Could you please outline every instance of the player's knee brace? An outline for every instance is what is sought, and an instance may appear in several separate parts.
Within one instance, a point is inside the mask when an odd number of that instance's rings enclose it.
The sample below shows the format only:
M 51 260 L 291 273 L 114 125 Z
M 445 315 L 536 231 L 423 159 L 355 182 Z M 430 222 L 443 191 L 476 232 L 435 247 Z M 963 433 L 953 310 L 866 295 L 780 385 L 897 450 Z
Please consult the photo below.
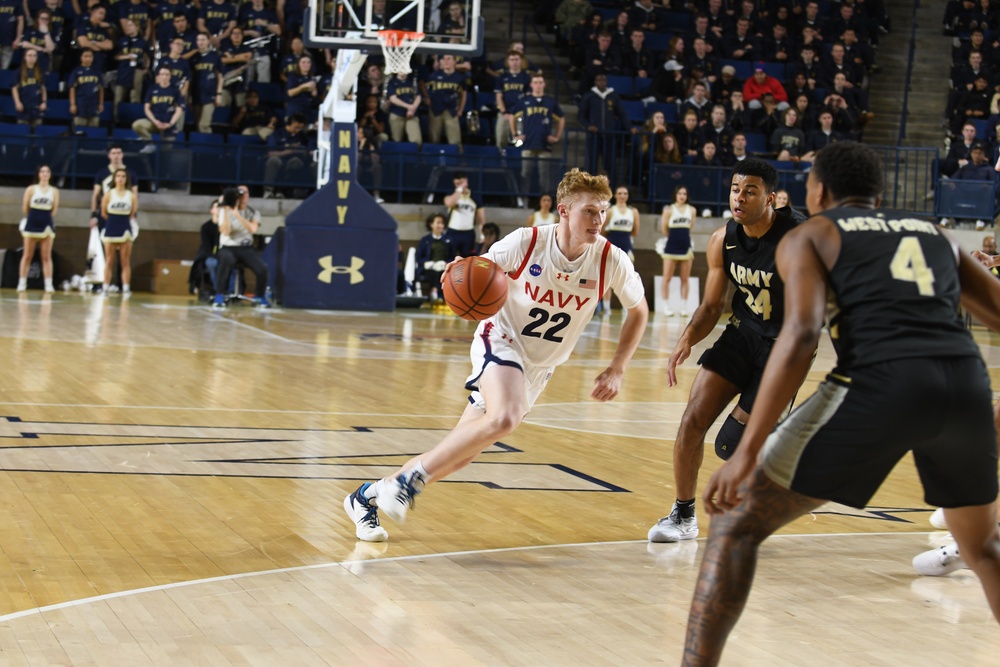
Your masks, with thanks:
M 715 450 L 718 457 L 724 460 L 728 460 L 735 451 L 746 425 L 740 422 L 730 414 L 726 419 L 717 436 L 715 444 Z

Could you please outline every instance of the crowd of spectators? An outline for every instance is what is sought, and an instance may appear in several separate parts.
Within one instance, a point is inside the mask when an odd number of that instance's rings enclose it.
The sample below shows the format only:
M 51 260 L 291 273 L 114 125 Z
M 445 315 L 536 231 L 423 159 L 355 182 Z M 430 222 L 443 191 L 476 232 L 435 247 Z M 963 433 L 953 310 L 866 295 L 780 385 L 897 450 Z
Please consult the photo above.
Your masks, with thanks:
M 589 132 L 587 167 L 607 170 L 612 146 L 599 138 L 610 130 L 634 134 L 647 159 L 728 165 L 746 153 L 747 139 L 763 135 L 763 150 L 753 140 L 754 152 L 797 163 L 828 142 L 858 135 L 871 116 L 867 91 L 868 77 L 877 71 L 874 49 L 889 23 L 881 0 L 541 0 L 535 19 L 554 29 L 578 79 L 579 129 Z M 75 128 L 130 126 L 142 140 L 159 133 L 167 142 L 183 132 L 235 132 L 269 144 L 268 175 L 289 166 L 308 168 L 318 107 L 330 85 L 334 51 L 306 49 L 301 38 L 303 0 L 248 0 L 236 5 L 224 0 L 118 0 L 109 6 L 95 0 L 0 0 L 0 48 L 0 67 L 9 69 L 10 99 L 5 108 L 19 124 L 62 123 Z M 372 56 L 358 83 L 358 136 L 363 138 L 367 169 L 379 171 L 378 154 L 384 141 L 518 146 L 530 156 L 547 157 L 568 129 L 560 101 L 546 91 L 546 78 L 515 41 L 501 57 L 417 56 L 412 74 L 386 76 L 377 53 Z M 464 2 L 433 2 L 438 28 L 468 35 Z M 549 163 L 522 162 L 523 191 L 550 189 Z M 68 99 L 68 119 L 57 115 L 53 99 Z M 630 80 L 627 93 L 615 90 L 622 76 Z
M 645 106 L 647 120 L 641 129 L 659 136 L 642 138 L 642 150 L 658 162 L 683 162 L 706 165 L 729 165 L 746 155 L 747 136 L 763 135 L 754 152 L 775 159 L 796 163 L 811 158 L 822 145 L 843 138 L 859 138 L 864 125 L 874 117 L 869 108 L 868 81 L 878 70 L 875 57 L 879 36 L 890 29 L 882 0 L 827 1 L 805 0 L 642 0 L 613 1 L 563 0 L 543 3 L 538 17 L 555 23 L 560 44 L 570 58 L 574 75 L 579 77 L 580 122 L 587 130 L 634 130 L 636 121 L 621 110 L 622 104 L 640 100 Z M 590 162 L 596 164 L 608 152 L 602 141 L 591 140 Z M 632 90 L 618 95 L 615 85 Z

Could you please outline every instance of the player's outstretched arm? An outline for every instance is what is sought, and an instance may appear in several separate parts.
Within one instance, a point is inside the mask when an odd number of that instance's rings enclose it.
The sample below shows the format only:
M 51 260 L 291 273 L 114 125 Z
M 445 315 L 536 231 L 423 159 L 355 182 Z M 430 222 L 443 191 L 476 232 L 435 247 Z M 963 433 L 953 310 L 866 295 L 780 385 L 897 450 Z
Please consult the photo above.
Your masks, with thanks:
M 723 263 L 723 246 L 725 234 L 725 227 L 721 227 L 714 232 L 710 238 L 706 251 L 708 266 L 708 274 L 706 278 L 703 298 L 677 343 L 670 357 L 667 370 L 669 387 L 677 385 L 676 368 L 690 356 L 691 348 L 706 337 L 714 329 L 724 309 L 727 280 Z
M 591 395 L 593 399 L 600 401 L 609 401 L 616 397 L 620 390 L 622 380 L 625 370 L 640 342 L 646 327 L 649 310 L 644 296 L 635 307 L 628 309 L 627 317 L 622 326 L 616 351 L 611 363 L 595 380 L 595 385 Z
M 776 254 L 777 267 L 785 286 L 785 312 L 783 325 L 770 354 L 753 409 L 736 452 L 710 479 L 703 496 L 707 512 L 718 514 L 738 505 L 741 495 L 741 485 L 754 469 L 760 449 L 791 401 L 808 373 L 824 321 L 826 303 L 827 271 L 817 251 L 815 236 L 822 233 L 821 222 L 826 221 L 833 230 L 828 220 L 815 220 L 809 227 L 800 227 L 788 233 L 779 244 Z

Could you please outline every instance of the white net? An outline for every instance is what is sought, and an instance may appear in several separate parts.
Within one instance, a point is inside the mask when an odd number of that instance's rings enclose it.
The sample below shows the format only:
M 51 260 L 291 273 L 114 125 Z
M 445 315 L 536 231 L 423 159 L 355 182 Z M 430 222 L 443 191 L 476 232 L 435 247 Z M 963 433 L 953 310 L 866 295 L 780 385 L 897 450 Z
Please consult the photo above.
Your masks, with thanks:
M 413 52 L 424 38 L 425 33 L 395 30 L 383 30 L 378 32 L 378 38 L 382 46 L 385 59 L 385 72 L 390 74 L 399 73 L 411 73 L 410 63 Z

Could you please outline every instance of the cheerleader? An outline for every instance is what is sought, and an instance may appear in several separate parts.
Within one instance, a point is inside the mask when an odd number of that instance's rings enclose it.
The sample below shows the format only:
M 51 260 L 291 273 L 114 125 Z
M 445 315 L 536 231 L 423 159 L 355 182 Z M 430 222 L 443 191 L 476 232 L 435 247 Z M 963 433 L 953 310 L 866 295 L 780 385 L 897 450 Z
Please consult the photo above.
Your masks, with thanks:
M 539 200 L 539 210 L 531 213 L 527 222 L 527 227 L 535 227 L 557 223 L 559 219 L 557 214 L 552 211 L 553 200 L 551 195 L 547 194 L 542 194 Z
M 52 171 L 48 165 L 41 165 L 38 169 L 34 184 L 27 187 L 23 197 L 22 210 L 26 217 L 22 220 L 21 231 L 24 242 L 23 255 L 20 264 L 20 270 L 17 291 L 26 291 L 30 265 L 34 256 L 36 247 L 40 248 L 45 293 L 54 293 L 52 251 L 55 236 L 54 219 L 59 203 L 59 190 L 50 184 Z
M 628 187 L 620 186 L 615 190 L 614 203 L 608 211 L 605 229 L 605 234 L 609 242 L 623 250 L 634 263 L 633 244 L 633 238 L 638 235 L 640 224 L 640 214 L 636 208 L 628 206 L 629 194 Z M 610 291 L 603 296 L 603 313 L 610 313 Z
M 101 210 L 106 223 L 101 235 L 106 259 L 102 291 L 106 295 L 109 290 L 115 251 L 119 254 L 122 289 L 123 295 L 130 295 L 131 268 L 130 264 L 133 242 L 139 230 L 133 220 L 138 210 L 138 202 L 132 191 L 128 172 L 124 169 L 116 169 L 113 175 L 113 185 L 103 197 Z
M 690 234 L 696 215 L 695 208 L 688 203 L 688 190 L 681 184 L 675 190 L 673 203 L 663 208 L 661 219 L 661 232 L 666 237 L 661 254 L 663 258 L 663 279 L 661 287 L 664 302 L 668 302 L 670 282 L 676 269 L 680 268 L 681 316 L 686 318 L 689 289 L 689 281 L 694 253 Z M 673 314 L 668 308 L 666 313 L 669 317 Z

